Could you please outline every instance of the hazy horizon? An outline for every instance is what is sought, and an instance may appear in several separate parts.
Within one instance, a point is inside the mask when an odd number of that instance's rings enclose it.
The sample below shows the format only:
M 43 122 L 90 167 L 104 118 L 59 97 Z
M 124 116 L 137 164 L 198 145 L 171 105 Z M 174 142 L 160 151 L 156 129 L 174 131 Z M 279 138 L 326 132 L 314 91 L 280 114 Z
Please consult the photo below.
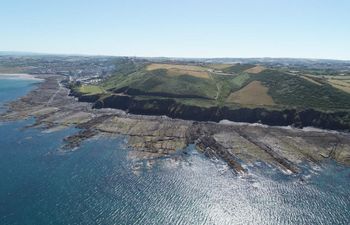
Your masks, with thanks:
M 2 11 L 0 15 L 0 23 L 4 35 L 0 36 L 0 51 L 29 52 L 45 54 L 87 55 L 186 58 L 293 58 L 350 60 L 350 29 L 346 29 L 347 23 L 350 19 L 350 2 L 342 0 L 335 1 L 323 0 L 319 1 L 311 0 L 306 2 L 301 0 L 292 1 L 268 0 L 233 1 L 223 0 L 214 2 L 210 1 L 185 1 L 167 2 L 154 0 L 148 1 L 116 1 L 106 0 L 89 2 L 89 4 L 82 0 L 70 1 L 52 1 L 34 0 L 25 2 L 4 0 L 0 4 Z
M 93 57 L 128 57 L 133 58 L 131 57 L 140 58 L 156 58 L 177 59 L 279 59 L 300 60 L 328 60 L 341 61 L 350 62 L 350 60 L 344 59 L 322 58 L 313 58 L 291 57 L 238 57 L 197 57 L 165 56 L 149 56 L 127 55 L 116 55 L 98 54 L 94 54 L 72 53 L 66 53 L 36 52 L 32 52 L 10 51 L 4 51 L 0 50 L 0 55 L 8 55 L 29 56 L 33 55 L 40 56 L 46 56 L 44 55 L 53 56 L 72 56 Z

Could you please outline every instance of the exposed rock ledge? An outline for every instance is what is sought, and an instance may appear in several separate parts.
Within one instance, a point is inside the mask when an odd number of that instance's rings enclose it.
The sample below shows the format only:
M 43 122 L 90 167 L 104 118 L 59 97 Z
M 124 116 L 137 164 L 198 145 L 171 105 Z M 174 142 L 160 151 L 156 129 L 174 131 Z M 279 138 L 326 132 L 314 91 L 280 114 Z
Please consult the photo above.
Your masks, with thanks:
M 56 130 L 60 128 L 72 125 L 82 129 L 78 133 L 66 138 L 66 145 L 62 147 L 63 151 L 71 150 L 78 146 L 84 140 L 101 134 L 118 135 L 126 135 L 128 139 L 128 145 L 138 152 L 137 157 L 155 158 L 172 155 L 181 151 L 190 144 L 195 144 L 200 152 L 211 158 L 215 158 L 225 161 L 236 173 L 247 173 L 246 165 L 258 161 L 262 161 L 273 165 L 282 170 L 297 173 L 301 173 L 300 163 L 307 162 L 314 164 L 320 163 L 327 158 L 333 159 L 345 165 L 350 165 L 350 133 L 322 131 L 306 131 L 299 129 L 292 129 L 246 124 L 224 124 L 212 122 L 196 122 L 189 120 L 172 119 L 162 116 L 147 116 L 127 114 L 123 111 L 112 109 L 93 109 L 91 103 L 78 102 L 75 98 L 69 96 L 69 90 L 59 83 L 64 79 L 60 76 L 48 75 L 41 77 L 46 79 L 37 88 L 22 98 L 9 104 L 9 111 L 0 116 L 2 121 L 23 119 L 34 116 L 37 122 L 31 127 L 42 127 L 49 130 Z
M 165 115 L 172 118 L 200 121 L 209 121 L 218 122 L 222 120 L 228 120 L 237 122 L 258 123 L 274 126 L 292 126 L 301 128 L 310 126 L 325 129 L 344 131 L 350 131 L 350 111 L 325 112 L 312 109 L 285 109 L 277 110 L 262 108 L 240 108 L 234 109 L 226 107 L 202 107 L 182 104 L 172 99 L 164 99 L 160 98 L 150 99 L 138 99 L 133 96 L 117 94 L 108 96 L 98 95 L 82 95 L 73 91 L 70 95 L 77 97 L 80 101 L 93 103 L 93 107 L 98 109 L 105 108 L 111 108 L 125 110 L 130 113 L 142 115 Z

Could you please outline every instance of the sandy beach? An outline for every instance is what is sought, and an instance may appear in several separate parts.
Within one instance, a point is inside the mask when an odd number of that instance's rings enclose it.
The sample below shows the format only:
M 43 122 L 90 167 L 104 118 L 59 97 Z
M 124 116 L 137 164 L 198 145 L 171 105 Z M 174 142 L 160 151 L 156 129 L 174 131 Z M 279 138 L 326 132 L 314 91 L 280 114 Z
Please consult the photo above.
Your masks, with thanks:
M 19 80 L 17 79 L 26 80 L 44 80 L 39 78 L 38 78 L 33 75 L 27 74 L 6 74 L 0 73 L 0 79 L 15 79 Z

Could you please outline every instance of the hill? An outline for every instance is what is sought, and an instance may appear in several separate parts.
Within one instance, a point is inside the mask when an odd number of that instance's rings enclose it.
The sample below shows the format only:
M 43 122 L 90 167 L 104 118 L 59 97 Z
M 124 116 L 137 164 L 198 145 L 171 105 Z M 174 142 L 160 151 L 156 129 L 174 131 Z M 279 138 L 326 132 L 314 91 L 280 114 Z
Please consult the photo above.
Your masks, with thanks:
M 166 97 L 193 98 L 214 99 L 217 91 L 215 81 L 204 76 L 200 77 L 198 73 L 193 74 L 193 70 L 189 72 L 176 69 L 175 73 L 173 69 L 164 69 L 156 68 L 151 70 L 147 69 L 143 69 L 130 74 L 118 76 L 114 76 L 102 83 L 101 86 L 106 90 L 116 93 L 122 93 L 133 95 L 161 96 Z
M 214 106 L 241 107 L 262 107 L 282 109 L 287 108 L 311 108 L 321 110 L 350 110 L 350 79 L 335 77 L 322 78 L 306 74 L 299 75 L 284 71 L 251 64 L 236 64 L 232 65 L 222 64 L 188 63 L 171 62 L 159 63 L 138 63 L 126 61 L 117 66 L 116 73 L 96 85 L 83 85 L 74 87 L 76 91 L 84 95 L 99 94 L 123 94 L 138 97 L 170 98 L 182 103 L 197 105 L 197 100 L 200 105 Z
M 117 65 L 115 73 L 97 84 L 77 83 L 71 85 L 73 95 L 77 96 L 80 100 L 93 102 L 95 107 L 99 108 L 104 107 L 123 109 L 136 114 L 166 115 L 179 118 L 195 120 L 207 120 L 218 121 L 225 119 L 242 122 L 259 122 L 274 125 L 312 126 L 330 129 L 350 129 L 350 96 L 349 89 L 350 79 L 346 76 L 322 76 L 301 73 L 251 64 L 210 64 L 194 62 L 144 62 L 140 63 L 127 60 Z

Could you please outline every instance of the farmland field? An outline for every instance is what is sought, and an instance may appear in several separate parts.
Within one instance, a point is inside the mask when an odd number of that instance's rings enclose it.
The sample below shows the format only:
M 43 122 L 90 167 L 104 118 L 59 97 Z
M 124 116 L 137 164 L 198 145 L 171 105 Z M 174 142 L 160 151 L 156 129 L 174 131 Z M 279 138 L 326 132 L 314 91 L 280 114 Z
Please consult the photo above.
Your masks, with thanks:
M 238 91 L 231 93 L 227 100 L 227 102 L 233 103 L 237 103 L 243 105 L 265 105 L 270 106 L 275 105 L 275 104 L 272 98 L 268 93 L 268 88 L 262 85 L 262 83 L 258 81 L 253 81 L 246 86 Z
M 103 93 L 105 92 L 103 88 L 99 86 L 93 85 L 81 85 L 83 86 L 79 87 L 79 91 L 84 94 L 96 94 Z
M 176 101 L 185 102 L 191 105 L 197 105 L 196 100 L 201 101 L 201 105 L 209 105 L 224 106 L 239 105 L 252 107 L 271 106 L 279 108 L 313 108 L 327 110 L 350 109 L 350 103 L 349 99 L 350 93 L 350 79 L 346 76 L 314 76 L 308 73 L 302 74 L 296 74 L 286 71 L 275 69 L 271 69 L 264 66 L 253 64 L 201 64 L 177 62 L 171 63 L 164 63 L 152 62 L 148 64 L 139 64 L 125 63 L 121 65 L 119 71 L 114 75 L 109 77 L 101 83 L 97 85 L 84 85 L 80 87 L 79 91 L 84 94 L 109 93 L 118 93 L 122 92 L 132 96 L 153 96 L 153 98 L 176 98 Z M 220 69 L 225 75 L 215 73 L 216 69 Z
M 341 90 L 346 92 L 349 93 L 350 93 L 350 83 L 347 82 L 343 80 L 329 79 L 328 82 L 334 87 Z
M 266 69 L 265 67 L 259 65 L 254 67 L 253 67 L 244 71 L 247 73 L 256 74 L 260 73 Z
M 160 69 L 166 69 L 168 74 L 170 75 L 177 76 L 184 75 L 188 75 L 196 77 L 209 79 L 210 78 L 208 73 L 207 71 L 208 69 L 203 67 L 197 66 L 187 65 L 167 64 L 160 64 L 155 63 L 148 65 L 146 68 L 146 70 L 150 71 Z

